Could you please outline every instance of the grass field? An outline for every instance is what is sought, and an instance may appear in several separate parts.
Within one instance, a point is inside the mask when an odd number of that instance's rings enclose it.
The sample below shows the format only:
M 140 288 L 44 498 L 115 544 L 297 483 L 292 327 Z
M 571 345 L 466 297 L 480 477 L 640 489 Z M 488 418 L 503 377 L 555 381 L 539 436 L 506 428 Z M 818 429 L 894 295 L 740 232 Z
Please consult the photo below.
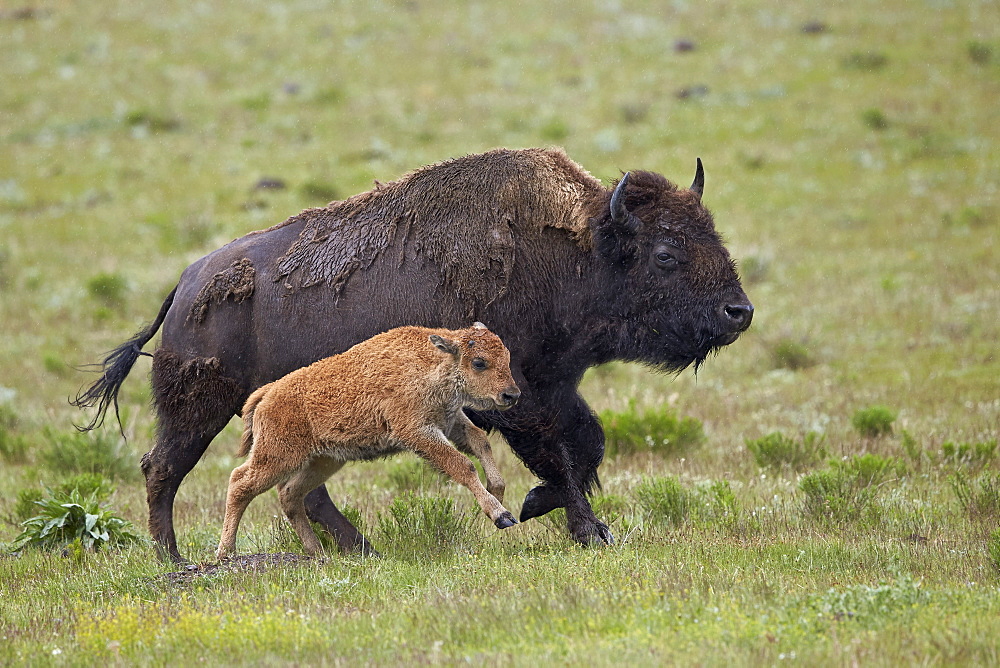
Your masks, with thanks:
M 145 537 L 145 496 L 138 460 L 151 441 L 147 360 L 141 360 L 121 392 L 127 443 L 108 425 L 98 435 L 77 436 L 72 424 L 85 418 L 65 401 L 92 378 L 72 366 L 95 361 L 151 319 L 185 265 L 231 239 L 424 164 L 490 148 L 557 145 L 603 180 L 632 168 L 651 169 L 687 186 L 699 155 L 706 165 L 706 197 L 757 309 L 752 330 L 694 374 L 660 377 L 635 366 L 613 364 L 589 371 L 581 389 L 608 427 L 610 441 L 595 507 L 619 539 L 613 548 L 586 550 L 570 543 L 559 512 L 498 533 L 479 514 L 470 495 L 410 458 L 348 466 L 330 484 L 331 495 L 361 521 L 383 558 L 345 556 L 215 568 L 212 563 L 239 432 L 232 424 L 181 487 L 175 507 L 180 549 L 201 568 L 172 574 L 147 542 L 98 551 L 27 548 L 0 556 L 0 664 L 399 664 L 403 663 L 570 664 L 1000 664 L 1000 238 L 1000 6 L 993 0 L 904 0 L 786 3 L 775 0 L 505 3 L 385 2 L 37 2 L 0 4 L 0 544 L 11 545 L 40 497 L 83 486 Z M 271 492 L 250 506 L 238 546 L 241 553 L 301 553 Z M 500 441 L 494 445 L 514 512 L 535 481 Z

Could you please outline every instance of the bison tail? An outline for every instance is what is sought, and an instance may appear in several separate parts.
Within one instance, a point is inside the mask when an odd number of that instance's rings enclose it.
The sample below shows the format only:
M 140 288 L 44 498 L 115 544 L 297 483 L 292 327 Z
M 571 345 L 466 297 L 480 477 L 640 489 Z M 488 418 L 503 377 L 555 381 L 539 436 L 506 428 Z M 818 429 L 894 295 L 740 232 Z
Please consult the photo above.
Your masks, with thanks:
M 140 355 L 152 356 L 142 351 L 142 347 L 151 340 L 162 323 L 173 301 L 176 291 L 176 286 L 166 298 L 155 320 L 130 339 L 108 353 L 101 363 L 83 367 L 97 367 L 103 372 L 100 378 L 88 388 L 79 392 L 69 403 L 79 409 L 97 406 L 97 412 L 92 421 L 85 426 L 75 425 L 79 431 L 90 431 L 102 425 L 109 407 L 113 404 L 120 429 L 124 438 L 124 432 L 119 411 L 118 394 L 123 383 Z
M 272 384 L 270 383 L 259 388 L 251 394 L 244 404 L 242 412 L 242 418 L 244 422 L 244 428 L 239 449 L 236 455 L 243 457 L 248 456 L 253 444 L 253 420 L 256 408 L 259 403 L 263 398 Z

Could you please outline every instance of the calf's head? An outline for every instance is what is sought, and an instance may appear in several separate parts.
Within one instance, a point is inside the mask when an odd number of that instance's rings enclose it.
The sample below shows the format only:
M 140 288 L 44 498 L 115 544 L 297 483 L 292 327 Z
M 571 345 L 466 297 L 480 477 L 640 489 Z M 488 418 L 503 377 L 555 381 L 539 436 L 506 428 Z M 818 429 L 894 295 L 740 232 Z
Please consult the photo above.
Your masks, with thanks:
M 699 158 L 695 179 L 690 189 L 681 189 L 660 175 L 649 172 L 629 172 L 619 181 L 603 213 L 590 221 L 597 251 L 614 298 L 610 314 L 619 333 L 616 351 L 621 358 L 635 360 L 668 371 L 679 371 L 691 364 L 700 365 L 710 353 L 733 342 L 750 326 L 754 308 L 743 289 L 734 263 L 716 231 L 711 213 L 701 204 L 705 175 Z
M 513 379 L 510 367 L 510 353 L 499 337 L 478 321 L 470 328 L 454 331 L 451 337 L 431 335 L 430 340 L 437 348 L 455 357 L 457 362 L 462 388 L 469 406 L 479 410 L 504 410 L 515 405 L 521 393 Z

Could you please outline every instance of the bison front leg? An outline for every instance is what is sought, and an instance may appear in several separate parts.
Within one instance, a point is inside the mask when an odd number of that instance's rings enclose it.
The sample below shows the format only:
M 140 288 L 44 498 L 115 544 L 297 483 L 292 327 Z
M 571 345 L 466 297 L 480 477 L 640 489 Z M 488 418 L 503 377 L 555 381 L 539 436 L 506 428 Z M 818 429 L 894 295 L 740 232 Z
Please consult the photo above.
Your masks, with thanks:
M 522 521 L 543 515 L 561 506 L 566 508 L 568 530 L 573 539 L 584 545 L 613 544 L 614 538 L 607 525 L 596 518 L 587 496 L 598 483 L 597 468 L 603 459 L 604 437 L 599 421 L 581 397 L 574 391 L 566 395 L 556 394 L 557 399 L 548 405 L 527 404 L 522 397 L 522 404 L 511 410 L 498 427 L 516 454 L 544 483 L 530 490 L 524 501 L 520 517 Z

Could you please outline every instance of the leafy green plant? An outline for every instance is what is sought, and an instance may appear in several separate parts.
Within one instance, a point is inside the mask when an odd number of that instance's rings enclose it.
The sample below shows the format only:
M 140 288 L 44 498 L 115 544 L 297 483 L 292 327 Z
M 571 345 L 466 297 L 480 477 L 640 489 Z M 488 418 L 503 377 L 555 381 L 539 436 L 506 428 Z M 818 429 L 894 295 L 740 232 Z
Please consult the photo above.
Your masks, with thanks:
M 47 441 L 46 445 L 39 449 L 38 458 L 40 464 L 50 470 L 60 473 L 100 473 L 112 479 L 128 480 L 136 478 L 139 468 L 123 438 L 109 430 L 85 432 L 46 430 L 45 437 Z
M 892 618 L 925 602 L 929 595 L 921 588 L 921 581 L 914 581 L 910 575 L 900 575 L 892 582 L 884 582 L 874 586 L 862 584 L 845 587 L 832 588 L 812 601 L 812 607 L 822 615 L 835 621 L 851 621 L 863 624 L 869 624 Z
M 880 405 L 870 407 L 857 410 L 852 417 L 852 425 L 863 437 L 875 438 L 892 434 L 892 425 L 898 415 L 890 408 Z
M 993 565 L 996 569 L 1000 570 L 1000 527 L 991 532 L 987 540 L 987 553 Z
M 645 512 L 648 519 L 654 524 L 678 526 L 687 520 L 692 506 L 692 496 L 680 483 L 676 477 L 667 476 L 649 479 L 643 482 L 633 490 L 633 494 L 639 504 Z
M 66 494 L 48 490 L 48 495 L 34 502 L 38 508 L 38 514 L 22 522 L 23 531 L 13 542 L 11 550 L 19 550 L 25 547 L 44 549 L 58 549 L 79 540 L 83 549 L 90 550 L 129 544 L 140 540 L 139 536 L 133 533 L 129 522 L 100 507 L 95 494 L 85 497 L 76 489 Z
M 889 128 L 889 122 L 888 118 L 883 111 L 877 108 L 869 108 L 862 112 L 861 117 L 864 124 L 871 129 L 879 131 Z
M 387 512 L 379 514 L 379 529 L 386 543 L 414 555 L 445 552 L 468 546 L 473 538 L 473 524 L 470 515 L 456 509 L 453 499 L 445 497 L 421 496 L 408 491 L 394 498 Z
M 957 443 L 950 441 L 944 442 L 941 446 L 941 457 L 943 462 L 953 465 L 961 465 L 973 468 L 980 467 L 989 463 L 995 458 L 997 450 L 997 440 L 985 442 L 961 442 Z
M 443 475 L 423 459 L 409 456 L 396 458 L 385 467 L 385 473 L 392 487 L 400 491 L 414 491 L 433 486 L 442 480 Z
M 815 516 L 836 520 L 859 519 L 864 518 L 873 505 L 877 485 L 892 476 L 898 477 L 905 474 L 905 466 L 899 459 L 869 453 L 862 455 L 856 455 L 844 461 L 833 461 L 826 469 L 806 475 L 799 481 L 799 488 L 806 496 L 805 505 L 807 512 Z
M 100 273 L 91 277 L 86 284 L 86 289 L 91 297 L 108 307 L 118 308 L 123 305 L 128 287 L 125 277 L 117 273 Z
M 1000 513 L 1000 473 L 992 472 L 984 473 L 973 483 L 964 471 L 959 470 L 949 478 L 949 482 L 962 508 L 971 518 L 976 519 L 995 517 Z
M 641 452 L 651 452 L 665 456 L 679 453 L 702 443 L 705 439 L 702 423 L 697 419 L 690 417 L 680 418 L 665 406 L 639 414 L 635 409 L 634 403 L 630 403 L 629 411 L 622 412 L 605 411 L 600 414 L 606 437 L 606 453 L 611 456 Z
M 748 449 L 753 455 L 758 466 L 776 469 L 786 467 L 794 469 L 801 469 L 817 463 L 826 457 L 826 450 L 822 446 L 823 436 L 815 432 L 809 432 L 800 440 L 787 437 L 780 432 L 773 432 L 757 439 L 747 439 L 745 442 Z
M 18 419 L 14 410 L 5 404 L 0 404 L 0 458 L 9 463 L 23 463 L 27 458 L 28 447 L 27 440 L 17 431 Z
M 771 357 L 774 368 L 794 370 L 798 370 L 814 366 L 816 362 L 809 348 L 803 343 L 789 339 L 785 339 L 774 344 L 771 350 Z

